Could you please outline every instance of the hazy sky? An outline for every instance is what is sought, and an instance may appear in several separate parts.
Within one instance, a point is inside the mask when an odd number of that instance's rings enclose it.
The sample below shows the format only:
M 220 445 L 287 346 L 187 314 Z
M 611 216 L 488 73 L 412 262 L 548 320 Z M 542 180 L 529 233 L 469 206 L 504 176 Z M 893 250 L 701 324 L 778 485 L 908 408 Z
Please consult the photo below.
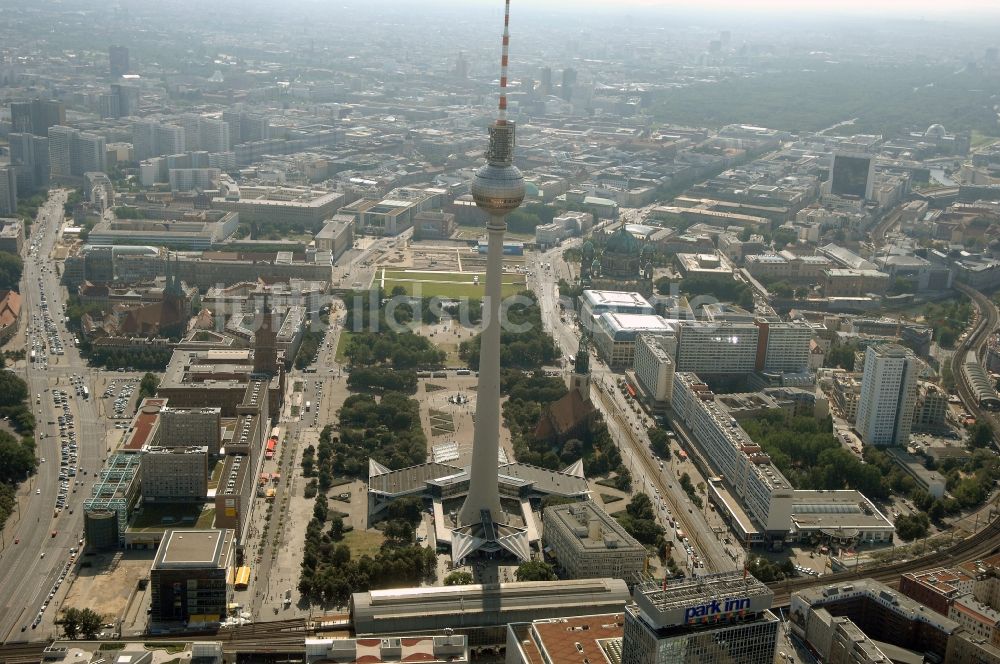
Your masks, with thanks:
M 527 4 L 531 6 L 546 5 L 556 7 L 581 7 L 607 9 L 622 9 L 629 6 L 661 9 L 702 10 L 725 10 L 746 13 L 762 10 L 775 11 L 785 11 L 796 14 L 809 13 L 884 13 L 889 12 L 896 13 L 901 18 L 918 18 L 920 14 L 979 13 L 1000 13 L 1000 0 L 512 0 L 513 5 Z M 502 6 L 502 0 L 476 0 L 477 4 Z

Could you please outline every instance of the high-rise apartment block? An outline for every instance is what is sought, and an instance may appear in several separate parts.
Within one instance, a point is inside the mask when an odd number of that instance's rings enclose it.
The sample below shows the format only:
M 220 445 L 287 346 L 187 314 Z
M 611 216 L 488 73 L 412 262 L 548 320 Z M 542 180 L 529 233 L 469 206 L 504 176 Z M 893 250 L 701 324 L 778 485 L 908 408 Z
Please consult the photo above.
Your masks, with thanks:
M 47 186 L 50 173 L 48 138 L 25 132 L 10 133 L 8 137 L 11 162 L 16 168 L 19 193 L 26 195 L 38 188 Z
M 232 142 L 231 138 L 232 130 L 229 122 L 221 119 L 206 117 L 195 114 L 183 114 L 178 120 L 178 124 L 184 129 L 186 149 L 193 151 L 204 151 L 209 153 L 228 152 L 231 148 Z M 164 152 L 165 155 L 173 152 Z
M 208 448 L 204 446 L 192 446 L 188 447 L 152 447 L 144 450 L 141 462 L 141 476 L 142 500 L 147 503 L 203 502 L 206 498 L 208 490 Z
M 910 350 L 894 344 L 881 345 L 867 348 L 855 428 L 866 445 L 885 446 L 905 446 L 908 442 L 913 420 L 913 415 L 916 398 L 917 376 L 919 369 L 916 358 Z
M 731 485 L 735 494 L 743 501 L 749 515 L 771 539 L 783 540 L 789 531 L 793 511 L 794 493 L 790 483 L 773 463 L 768 454 L 755 442 L 729 413 L 717 404 L 711 391 L 694 373 L 677 372 L 675 376 L 671 404 L 677 418 L 685 424 L 700 449 L 702 456 L 712 464 L 713 469 Z
M 221 409 L 217 407 L 208 407 L 187 409 L 168 406 L 160 410 L 160 433 L 158 445 L 165 447 L 173 445 L 184 445 L 207 446 L 209 454 L 216 456 L 220 453 L 221 434 Z
M 86 172 L 100 172 L 106 170 L 106 142 L 103 136 L 77 130 L 66 126 L 57 125 L 49 128 L 49 148 L 50 178 L 82 177 Z
M 266 140 L 270 139 L 270 131 L 269 120 L 266 116 L 255 114 L 240 110 L 223 111 L 222 120 L 229 124 L 231 143 L 235 145 L 243 143 Z
M 9 165 L 0 165 L 0 217 L 9 216 L 15 216 L 18 204 L 17 193 L 17 185 L 16 166 Z
M 108 50 L 109 52 L 109 72 L 112 79 L 117 79 L 129 72 L 130 65 L 129 60 L 129 51 L 127 47 L 111 45 Z
M 633 592 L 634 604 L 626 606 L 621 661 L 636 664 L 770 664 L 774 661 L 779 620 L 770 610 L 774 593 L 755 578 L 738 572 L 728 572 L 665 585 L 645 584 L 636 587 Z
M 676 361 L 677 371 L 704 374 L 737 373 L 748 373 L 755 370 L 759 338 L 759 329 L 754 323 L 709 323 L 690 321 L 682 321 L 678 326 Z
M 654 408 L 661 405 L 668 405 L 671 399 L 675 369 L 675 364 L 671 352 L 671 340 L 665 337 L 641 333 L 636 339 L 633 360 L 633 366 L 640 389 L 647 400 Z
M 132 127 L 134 160 L 141 162 L 157 156 L 179 154 L 184 152 L 186 148 L 186 132 L 184 127 L 161 123 L 154 120 L 145 120 L 133 123 Z
M 12 131 L 30 133 L 40 136 L 46 136 L 50 127 L 66 124 L 65 105 L 57 100 L 48 100 L 36 99 L 31 101 L 21 102 L 11 102 L 10 107 Z
M 814 333 L 807 323 L 800 321 L 785 322 L 760 319 L 755 322 L 759 330 L 756 366 L 757 371 L 772 372 L 799 373 L 809 370 L 810 342 Z

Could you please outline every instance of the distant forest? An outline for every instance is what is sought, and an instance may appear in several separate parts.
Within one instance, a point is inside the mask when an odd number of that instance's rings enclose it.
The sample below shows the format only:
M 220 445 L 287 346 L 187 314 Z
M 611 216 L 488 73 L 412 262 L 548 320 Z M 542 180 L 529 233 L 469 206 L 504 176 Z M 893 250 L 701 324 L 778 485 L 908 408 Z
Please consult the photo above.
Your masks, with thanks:
M 776 65 L 766 73 L 752 74 L 715 83 L 699 83 L 662 92 L 654 104 L 657 120 L 680 125 L 716 127 L 736 123 L 748 123 L 789 131 L 817 131 L 856 117 L 859 121 L 837 133 L 879 133 L 891 138 L 912 130 L 924 131 L 931 124 L 942 123 L 948 131 L 972 130 L 989 135 L 1000 136 L 995 105 L 999 103 L 1000 75 L 937 65 L 903 64 L 873 64 L 800 61 Z

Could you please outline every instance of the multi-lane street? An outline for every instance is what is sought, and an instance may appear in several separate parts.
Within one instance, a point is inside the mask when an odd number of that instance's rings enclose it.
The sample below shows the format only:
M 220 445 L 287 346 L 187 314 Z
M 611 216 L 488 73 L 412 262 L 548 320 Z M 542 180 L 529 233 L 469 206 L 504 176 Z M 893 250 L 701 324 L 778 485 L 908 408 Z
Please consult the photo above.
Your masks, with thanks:
M 605 365 L 591 347 L 592 400 L 602 412 L 626 465 L 633 474 L 633 484 L 636 489 L 647 493 L 656 507 L 660 523 L 665 527 L 678 552 L 678 562 L 684 564 L 693 573 L 733 569 L 735 564 L 714 532 L 721 524 L 709 524 L 706 514 L 694 507 L 677 480 L 677 473 L 687 471 L 696 485 L 700 480 L 697 469 L 689 463 L 682 468 L 671 458 L 661 465 L 650 453 L 647 431 L 650 421 L 644 413 L 635 411 L 616 387 L 618 376 Z M 530 271 L 533 275 L 531 283 L 539 300 L 544 327 L 554 338 L 563 357 L 573 357 L 579 346 L 580 332 L 574 316 L 572 303 L 566 303 L 564 312 L 559 305 L 558 281 L 563 278 L 572 283 L 571 267 L 561 258 L 567 248 L 579 246 L 581 240 L 575 239 L 549 250 L 529 257 Z M 704 564 L 704 568 L 693 566 L 693 556 L 687 554 L 683 541 L 668 524 L 672 518 L 689 540 L 693 551 Z
M 72 380 L 75 375 L 93 393 L 93 374 L 81 359 L 63 322 L 64 297 L 51 253 L 63 222 L 63 206 L 68 192 L 61 190 L 52 192 L 33 226 L 29 254 L 25 261 L 21 293 L 23 298 L 21 315 L 27 328 L 29 350 L 33 339 L 43 343 L 45 361 L 27 359 L 15 369 L 28 382 L 29 399 L 36 418 L 37 455 L 41 460 L 36 475 L 23 485 L 18 497 L 18 508 L 5 527 L 3 537 L 4 547 L 0 554 L 0 640 L 37 639 L 54 633 L 55 605 L 50 604 L 50 597 L 82 535 L 83 527 L 82 504 L 106 455 L 106 425 L 95 413 L 94 398 L 79 397 Z M 64 509 L 59 510 L 61 444 L 58 418 L 66 414 L 61 403 L 57 404 L 52 390 L 64 392 L 76 439 L 76 475 L 67 478 Z M 54 338 L 45 332 L 43 323 L 47 311 L 55 326 Z M 66 576 L 52 599 L 58 600 L 65 588 Z M 42 619 L 33 627 L 43 604 Z M 63 351 L 63 355 L 53 354 L 53 346 Z

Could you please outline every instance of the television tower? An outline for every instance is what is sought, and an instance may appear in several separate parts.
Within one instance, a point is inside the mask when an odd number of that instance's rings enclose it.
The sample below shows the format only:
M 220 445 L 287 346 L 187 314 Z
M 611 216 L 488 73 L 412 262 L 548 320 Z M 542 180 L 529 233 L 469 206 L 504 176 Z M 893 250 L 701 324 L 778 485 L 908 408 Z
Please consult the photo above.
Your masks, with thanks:
M 483 309 L 484 323 L 481 339 L 478 385 L 469 491 L 458 517 L 460 527 L 482 524 L 486 540 L 495 539 L 493 523 L 504 523 L 499 494 L 498 463 L 500 428 L 500 353 L 501 323 L 500 318 L 503 248 L 507 214 L 521 205 L 525 191 L 522 173 L 512 164 L 515 142 L 515 123 L 506 120 L 510 0 L 505 0 L 498 117 L 489 128 L 489 144 L 485 155 L 488 162 L 477 171 L 471 187 L 474 202 L 490 216 L 487 223 L 488 245 L 485 296 Z

